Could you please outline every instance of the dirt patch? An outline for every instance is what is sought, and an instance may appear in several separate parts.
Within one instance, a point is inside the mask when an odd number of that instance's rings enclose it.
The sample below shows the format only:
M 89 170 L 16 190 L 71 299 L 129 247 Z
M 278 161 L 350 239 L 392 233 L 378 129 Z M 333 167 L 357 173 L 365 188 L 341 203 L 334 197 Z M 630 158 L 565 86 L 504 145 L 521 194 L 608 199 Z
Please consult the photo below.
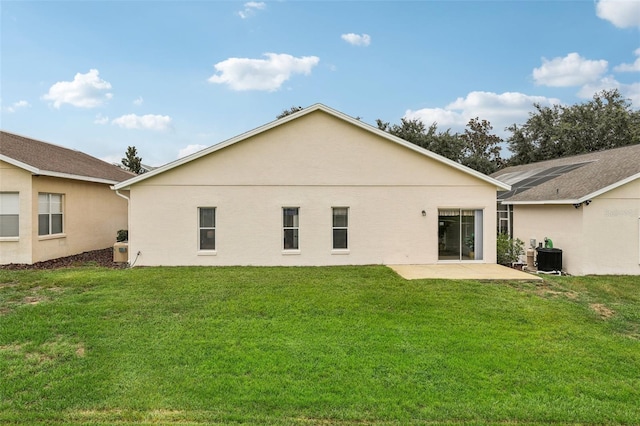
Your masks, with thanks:
M 81 358 L 85 356 L 85 349 L 84 347 L 80 345 L 76 350 L 75 352 L 76 356 L 80 357 Z
M 36 305 L 43 301 L 47 300 L 47 298 L 42 296 L 26 296 L 22 301 L 23 304 Z
M 600 315 L 601 319 L 607 319 L 612 317 L 615 313 L 615 312 L 604 305 L 602 304 L 589 304 L 590 308 Z
M 94 266 L 118 269 L 122 268 L 127 265 L 113 262 L 113 248 L 110 247 L 105 249 L 90 251 L 75 255 L 36 263 L 31 265 L 23 264 L 16 264 L 0 265 L 0 269 L 11 270 L 41 270 L 78 267 Z

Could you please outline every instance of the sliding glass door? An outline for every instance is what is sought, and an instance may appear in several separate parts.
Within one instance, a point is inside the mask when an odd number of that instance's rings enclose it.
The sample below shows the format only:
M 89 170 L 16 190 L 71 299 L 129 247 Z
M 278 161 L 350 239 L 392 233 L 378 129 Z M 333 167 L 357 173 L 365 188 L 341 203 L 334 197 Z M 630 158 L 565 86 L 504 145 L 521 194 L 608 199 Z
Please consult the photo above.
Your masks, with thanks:
M 483 260 L 483 230 L 482 226 L 483 222 L 483 210 L 448 209 L 439 209 L 438 226 L 438 260 Z

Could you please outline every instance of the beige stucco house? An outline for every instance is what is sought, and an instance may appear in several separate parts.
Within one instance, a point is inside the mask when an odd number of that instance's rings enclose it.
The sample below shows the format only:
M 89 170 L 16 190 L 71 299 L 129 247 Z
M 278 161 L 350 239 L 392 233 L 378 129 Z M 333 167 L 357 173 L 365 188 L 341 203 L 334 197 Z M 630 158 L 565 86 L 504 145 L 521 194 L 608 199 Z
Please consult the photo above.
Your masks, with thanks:
M 551 239 L 555 247 L 562 250 L 563 271 L 573 275 L 600 274 L 617 274 L 640 275 L 640 144 L 605 151 L 506 168 L 491 176 L 513 186 L 511 191 L 499 193 L 498 200 L 503 212 L 498 220 L 502 222 L 504 232 L 510 228 L 513 236 L 519 238 L 528 244 L 532 238 L 541 243 L 545 237 Z
M 109 187 L 134 175 L 117 167 L 80 152 L 6 132 L 0 132 L 0 264 L 30 264 L 112 246 L 118 230 L 127 228 L 127 201 L 113 192 Z
M 421 148 L 325 106 L 318 104 L 114 186 L 116 191 L 129 197 L 129 261 L 137 265 L 334 265 L 357 264 L 432 264 L 440 262 L 472 262 L 495 263 L 496 191 L 510 189 L 507 185 Z

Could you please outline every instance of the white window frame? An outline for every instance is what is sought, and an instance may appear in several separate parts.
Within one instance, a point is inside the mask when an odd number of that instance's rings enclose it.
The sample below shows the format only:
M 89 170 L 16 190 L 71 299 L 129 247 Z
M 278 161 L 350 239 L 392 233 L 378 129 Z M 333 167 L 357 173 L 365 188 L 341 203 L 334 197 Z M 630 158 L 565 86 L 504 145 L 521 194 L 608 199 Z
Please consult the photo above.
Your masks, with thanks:
M 38 193 L 38 236 L 42 238 L 64 236 L 66 227 L 65 224 L 65 210 L 64 206 L 65 198 L 64 194 L 58 193 Z M 54 215 L 60 215 L 61 217 L 60 228 L 61 226 L 60 232 L 53 232 L 53 219 Z M 40 233 L 40 216 L 44 215 L 47 215 L 47 233 Z M 54 196 L 59 197 L 60 212 L 56 212 L 52 211 L 52 206 L 54 205 L 53 198 Z M 41 197 L 46 196 L 46 212 L 41 210 Z
M 300 252 L 300 207 L 287 206 L 289 207 L 282 207 L 282 245 L 281 245 L 283 253 L 294 254 Z M 286 212 L 290 210 L 295 210 L 296 212 L 297 221 L 294 220 L 294 224 L 288 227 L 285 222 Z M 287 247 L 286 241 L 286 237 L 287 231 L 295 231 L 294 236 L 295 247 Z
M 20 229 L 20 201 L 19 192 L 6 191 L 8 192 L 0 192 L 0 219 L 4 216 L 17 216 L 18 220 L 16 234 L 14 235 L 0 235 L 0 241 L 15 241 L 19 239 Z
M 349 243 L 349 218 L 350 208 L 345 206 L 336 206 L 331 208 L 332 214 L 331 218 L 332 222 L 332 252 L 337 253 L 345 253 L 349 251 L 350 244 Z M 335 245 L 335 230 L 346 230 L 346 236 L 345 238 L 346 242 L 346 247 L 341 247 L 337 248 Z M 335 215 L 336 210 L 346 210 L 346 226 L 336 226 L 334 220 L 336 216 Z
M 197 211 L 198 217 L 197 216 L 198 230 L 198 244 L 197 246 L 199 254 L 207 254 L 209 255 L 217 253 L 217 209 L 218 208 L 211 206 L 202 207 L 198 207 Z M 213 249 L 209 248 L 202 248 L 202 234 L 203 230 L 208 232 L 213 231 Z M 203 226 L 201 219 L 202 219 L 202 214 L 201 214 L 203 210 L 213 210 L 213 226 Z

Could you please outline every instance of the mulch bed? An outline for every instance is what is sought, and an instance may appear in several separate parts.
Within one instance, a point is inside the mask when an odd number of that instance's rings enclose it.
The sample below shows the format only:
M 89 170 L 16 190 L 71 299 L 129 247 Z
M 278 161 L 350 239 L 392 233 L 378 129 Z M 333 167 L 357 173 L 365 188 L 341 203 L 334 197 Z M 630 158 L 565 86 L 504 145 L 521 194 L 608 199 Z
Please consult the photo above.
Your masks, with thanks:
M 41 270 L 78 267 L 95 266 L 110 268 L 116 269 L 126 267 L 128 264 L 117 263 L 113 262 L 113 247 L 105 249 L 90 251 L 75 255 L 35 263 L 30 265 L 26 264 L 14 264 L 0 265 L 0 269 L 9 270 L 25 270 L 30 269 Z

